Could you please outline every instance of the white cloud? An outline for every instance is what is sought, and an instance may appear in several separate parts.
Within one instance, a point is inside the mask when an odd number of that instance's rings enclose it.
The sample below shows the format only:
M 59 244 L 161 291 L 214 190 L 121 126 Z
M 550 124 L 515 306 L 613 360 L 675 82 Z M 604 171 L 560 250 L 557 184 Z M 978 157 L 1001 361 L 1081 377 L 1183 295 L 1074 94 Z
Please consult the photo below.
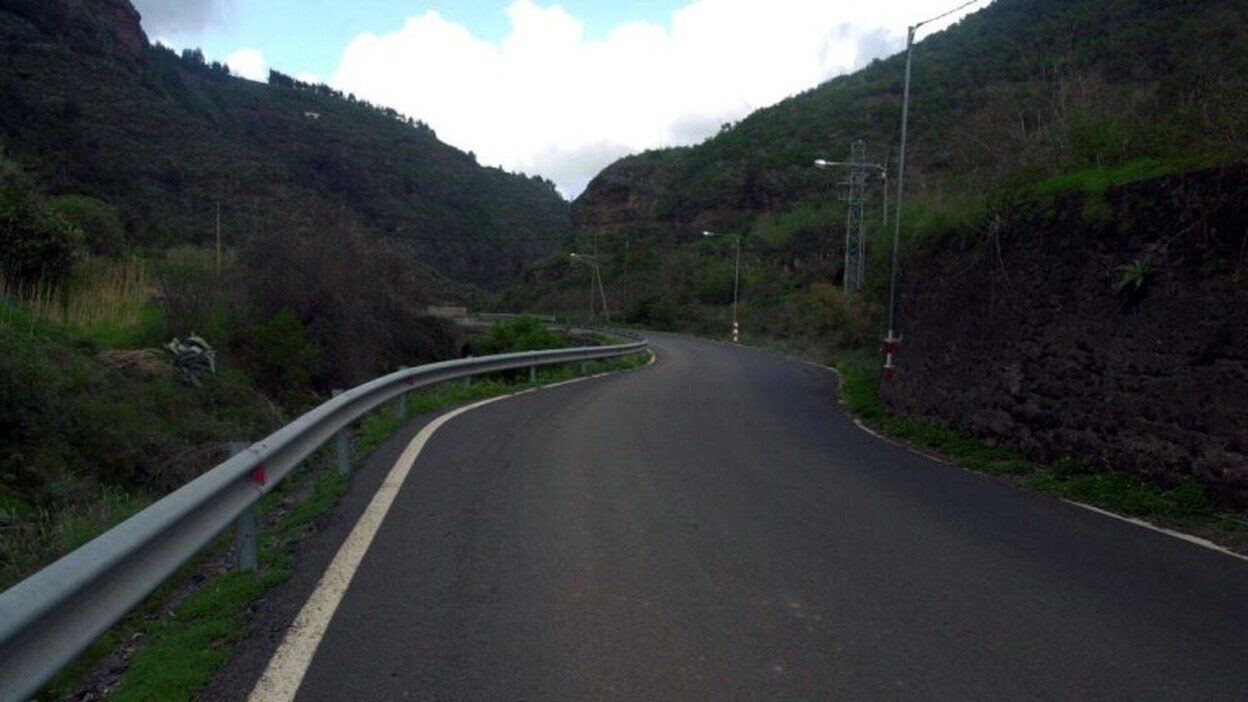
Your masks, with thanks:
M 871 3 L 798 0 L 696 0 L 675 12 L 666 25 L 634 22 L 618 26 L 599 40 L 586 40 L 583 23 L 556 4 L 543 6 L 532 0 L 515 0 L 506 10 L 512 29 L 499 43 L 485 41 L 433 11 L 409 18 L 401 29 L 385 35 L 361 34 L 346 47 L 332 85 L 376 103 L 387 105 L 429 123 L 444 141 L 474 152 L 482 163 L 542 175 L 555 181 L 565 196 L 576 196 L 596 172 L 623 154 L 655 147 L 694 143 L 717 131 L 720 126 L 904 47 L 906 26 L 949 9 L 951 0 L 877 0 Z
M 200 36 L 211 27 L 225 22 L 233 10 L 233 0 L 133 0 L 133 4 L 142 16 L 144 29 L 150 34 L 157 34 L 187 38 L 195 38 Z
M 251 80 L 263 82 L 268 80 L 268 66 L 265 58 L 259 50 L 252 48 L 242 48 L 227 55 L 225 63 L 234 75 Z

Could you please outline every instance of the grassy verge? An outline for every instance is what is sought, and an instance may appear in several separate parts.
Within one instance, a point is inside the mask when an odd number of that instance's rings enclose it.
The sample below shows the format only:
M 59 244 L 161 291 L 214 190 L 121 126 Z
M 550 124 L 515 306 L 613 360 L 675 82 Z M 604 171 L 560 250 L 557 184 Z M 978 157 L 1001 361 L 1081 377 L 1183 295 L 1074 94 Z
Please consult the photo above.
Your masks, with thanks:
M 944 427 L 926 419 L 892 414 L 881 404 L 877 393 L 880 359 L 873 349 L 838 352 L 831 361 L 841 376 L 841 398 L 846 407 L 874 429 L 981 473 L 1008 476 L 1026 487 L 1128 516 L 1195 531 L 1208 538 L 1235 545 L 1248 541 L 1248 530 L 1235 514 L 1219 511 L 1213 504 L 1204 488 L 1193 480 L 1182 481 L 1175 485 L 1163 486 L 1146 481 L 1136 475 L 1114 470 L 1095 470 L 1087 464 L 1068 457 L 1047 465 L 1029 461 L 1011 447 L 990 445 L 965 433 Z
M 123 642 L 142 639 L 143 643 L 109 695 L 113 700 L 191 700 L 232 653 L 233 647 L 246 633 L 246 623 L 254 603 L 271 588 L 287 580 L 291 573 L 291 546 L 310 532 L 312 520 L 332 509 L 346 492 L 348 479 L 325 467 L 325 457 L 312 457 L 258 506 L 258 520 L 263 524 L 258 552 L 258 570 L 251 574 L 230 569 L 207 580 L 159 616 L 159 608 L 181 585 L 167 585 L 105 636 L 45 690 L 42 698 L 52 699 L 71 691 L 88 669 Z M 453 381 L 407 394 L 407 416 L 414 416 L 535 386 L 525 370 L 520 377 L 496 374 L 467 382 Z M 352 427 L 353 467 L 406 423 L 391 403 L 379 408 Z M 641 367 L 648 359 L 643 354 L 586 364 L 588 374 Z M 581 375 L 579 363 L 539 369 L 537 386 L 563 381 Z M 222 560 L 228 547 L 230 535 L 224 533 L 199 560 Z M 308 492 L 274 518 L 272 511 L 292 493 Z M 201 570 L 189 565 L 174 582 L 202 579 Z

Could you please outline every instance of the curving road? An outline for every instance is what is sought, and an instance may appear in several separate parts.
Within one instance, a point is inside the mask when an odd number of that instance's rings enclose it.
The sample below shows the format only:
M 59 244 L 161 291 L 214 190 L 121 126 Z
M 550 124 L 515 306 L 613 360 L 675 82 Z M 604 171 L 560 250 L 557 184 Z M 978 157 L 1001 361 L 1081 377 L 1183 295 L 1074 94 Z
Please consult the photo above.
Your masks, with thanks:
M 835 402 L 835 379 L 828 371 L 766 353 L 677 337 L 654 337 L 659 362 L 648 369 L 532 393 L 479 408 L 447 422 L 425 447 L 353 579 L 299 689 L 298 700 L 1248 700 L 1248 563 L 948 466 L 878 440 L 853 426 Z

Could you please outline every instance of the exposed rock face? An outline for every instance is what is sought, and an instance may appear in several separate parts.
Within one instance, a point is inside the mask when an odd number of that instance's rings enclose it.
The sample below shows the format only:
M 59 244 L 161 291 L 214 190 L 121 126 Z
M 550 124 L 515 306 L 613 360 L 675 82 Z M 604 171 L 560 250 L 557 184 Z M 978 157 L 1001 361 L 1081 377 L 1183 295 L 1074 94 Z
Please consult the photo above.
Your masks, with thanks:
M 1167 480 L 1191 475 L 1240 507 L 1248 507 L 1248 163 L 1234 167 L 1130 184 L 1111 189 L 1103 198 L 1075 195 L 1011 212 L 969 247 L 950 243 L 905 271 L 899 298 L 900 328 L 904 336 L 896 379 L 885 388 L 886 401 L 895 409 L 925 415 L 983 436 L 1013 443 L 1033 457 L 1047 461 L 1069 453 L 1104 467 L 1137 471 Z
M 101 13 L 110 23 L 117 42 L 135 59 L 141 58 L 149 42 L 141 26 L 141 16 L 128 0 L 101 0 Z
M 667 172 L 664 156 L 660 151 L 622 159 L 610 165 L 593 179 L 583 194 L 573 203 L 572 216 L 574 228 L 580 231 L 592 230 L 607 231 L 635 224 L 654 222 L 659 194 Z

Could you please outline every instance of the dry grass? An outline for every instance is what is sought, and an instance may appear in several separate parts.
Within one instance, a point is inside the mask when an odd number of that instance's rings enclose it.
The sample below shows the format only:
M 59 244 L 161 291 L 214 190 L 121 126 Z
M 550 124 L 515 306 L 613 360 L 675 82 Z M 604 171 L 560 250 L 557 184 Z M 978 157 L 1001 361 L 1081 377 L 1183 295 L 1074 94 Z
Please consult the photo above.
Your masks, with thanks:
M 147 272 L 142 262 L 134 258 L 122 260 L 94 259 L 79 263 L 71 280 L 62 285 L 43 281 L 28 285 L 12 284 L 0 275 L 0 288 L 24 304 L 35 319 L 67 327 L 88 335 L 135 327 L 140 323 L 142 310 L 150 295 Z

